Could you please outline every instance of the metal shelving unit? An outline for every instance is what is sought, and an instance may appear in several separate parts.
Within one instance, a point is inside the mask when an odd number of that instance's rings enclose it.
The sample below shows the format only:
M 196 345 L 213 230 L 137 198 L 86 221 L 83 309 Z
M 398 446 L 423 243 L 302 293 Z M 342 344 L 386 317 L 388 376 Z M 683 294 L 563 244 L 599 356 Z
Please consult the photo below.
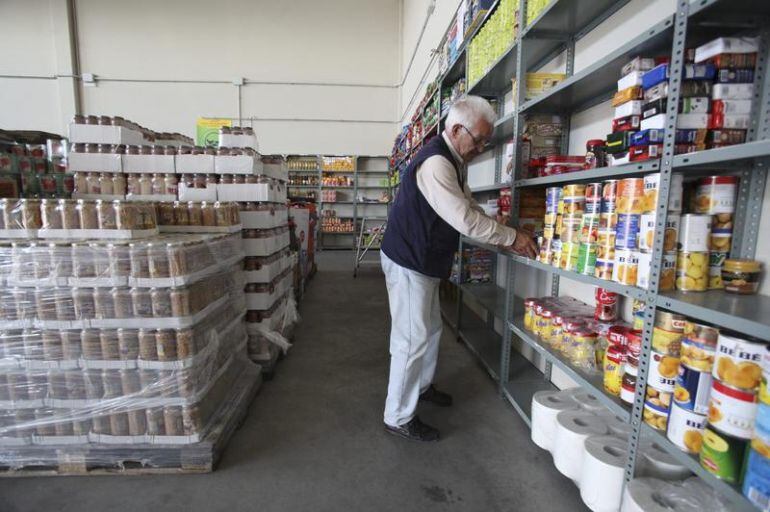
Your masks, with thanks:
M 770 342 L 770 296 L 733 296 L 718 290 L 702 293 L 659 292 L 664 230 L 672 172 L 681 172 L 688 178 L 714 173 L 740 175 L 740 182 L 731 255 L 751 259 L 756 253 L 761 211 L 770 157 L 770 82 L 765 80 L 768 70 L 770 31 L 765 28 L 770 17 L 770 3 L 747 0 L 678 0 L 675 13 L 585 68 L 574 74 L 574 44 L 626 4 L 629 0 L 553 0 L 533 22 L 521 28 L 514 44 L 476 84 L 470 84 L 469 93 L 500 99 L 511 89 L 510 79 L 535 69 L 565 51 L 567 78 L 547 93 L 515 105 L 514 113 L 499 117 L 493 138 L 496 163 L 495 186 L 477 188 L 474 193 L 494 191 L 504 186 L 500 181 L 502 142 L 513 136 L 515 143 L 514 204 L 522 188 L 645 175 L 654 172 L 661 174 L 657 209 L 658 214 L 649 289 L 642 289 L 555 268 L 461 237 L 459 251 L 467 244 L 485 248 L 504 258 L 507 271 L 504 286 L 459 284 L 454 311 L 442 300 L 442 316 L 495 380 L 501 394 L 528 424 L 533 393 L 543 389 L 554 389 L 549 379 L 554 365 L 582 387 L 594 394 L 610 411 L 629 422 L 631 430 L 624 481 L 632 480 L 641 439 L 653 440 L 731 502 L 733 511 L 756 511 L 737 487 L 724 483 L 702 468 L 697 458 L 681 451 L 662 434 L 642 422 L 642 415 L 656 309 L 668 310 Z M 519 158 L 524 116 L 533 113 L 561 114 L 567 120 L 573 114 L 608 100 L 616 90 L 621 67 L 635 55 L 671 55 L 668 108 L 665 125 L 675 127 L 684 51 L 720 35 L 740 35 L 758 32 L 762 40 L 755 77 L 754 120 L 744 144 L 674 156 L 673 129 L 666 136 L 661 159 L 540 178 L 522 179 Z M 524 329 L 521 314 L 523 299 L 515 295 L 517 270 L 526 265 L 550 276 L 552 295 L 559 295 L 561 278 L 599 286 L 646 303 L 642 350 L 634 404 L 630 406 L 605 392 L 601 374 L 577 368 L 555 348 L 542 343 Z M 543 372 L 513 349 L 514 338 L 538 353 L 544 366 Z M 461 76 L 457 63 L 464 63 L 465 42 L 458 59 L 440 80 L 450 82 Z M 470 312 L 463 297 L 470 296 L 486 313 L 486 322 Z M 525 80 L 518 80 L 514 98 L 525 98 Z M 502 336 L 495 329 L 497 320 L 504 320 Z M 519 13 L 526 13 L 526 0 L 519 0 Z M 562 151 L 567 152 L 569 140 L 564 136 Z

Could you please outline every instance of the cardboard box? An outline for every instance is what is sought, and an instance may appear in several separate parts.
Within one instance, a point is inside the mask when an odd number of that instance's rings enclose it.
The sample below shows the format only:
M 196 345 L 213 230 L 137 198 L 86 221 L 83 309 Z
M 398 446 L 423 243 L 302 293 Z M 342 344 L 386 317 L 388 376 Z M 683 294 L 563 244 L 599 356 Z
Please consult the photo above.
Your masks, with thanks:
M 71 123 L 69 126 L 69 143 L 76 143 L 120 144 L 131 145 L 141 145 L 147 143 L 144 138 L 141 132 L 124 127 L 118 126 L 88 125 Z
M 288 169 L 285 158 L 282 157 L 278 158 L 274 156 L 263 156 L 261 157 L 263 167 L 262 174 L 277 180 L 288 181 Z M 278 163 L 274 162 L 278 159 Z
M 285 184 L 274 182 L 273 183 L 241 184 L 217 184 L 217 195 L 219 201 L 254 202 L 275 202 L 282 203 L 286 201 L 286 188 Z
M 152 173 L 175 174 L 175 155 L 132 155 L 126 154 L 122 156 L 123 173 Z
M 642 78 L 645 72 L 641 71 L 631 71 L 625 75 L 617 81 L 617 87 L 619 91 L 632 87 L 642 85 Z
M 635 116 L 642 115 L 642 108 L 643 102 L 640 100 L 633 100 L 622 104 L 615 108 L 615 112 L 614 119 L 637 115 Z
M 257 139 L 255 135 L 243 135 L 219 134 L 219 148 L 251 148 L 258 152 L 259 147 Z
M 215 155 L 198 155 L 184 154 L 184 155 L 175 155 L 175 169 L 178 174 L 215 174 Z
M 240 211 L 241 222 L 244 229 L 268 229 L 288 225 L 288 211 L 282 205 L 280 208 L 263 211 Z
M 217 193 L 217 185 L 214 184 L 208 185 L 204 188 L 198 188 L 188 187 L 187 184 L 180 182 L 178 186 L 178 195 L 180 201 L 205 201 L 214 202 L 218 200 Z
M 123 172 L 122 165 L 122 155 L 115 153 L 87 153 L 71 152 L 69 155 L 68 166 L 68 170 L 72 172 Z
M 234 155 L 216 156 L 214 162 L 214 172 L 218 174 L 262 174 L 263 170 L 263 166 L 260 155 L 258 153 L 256 156 L 240 155 Z

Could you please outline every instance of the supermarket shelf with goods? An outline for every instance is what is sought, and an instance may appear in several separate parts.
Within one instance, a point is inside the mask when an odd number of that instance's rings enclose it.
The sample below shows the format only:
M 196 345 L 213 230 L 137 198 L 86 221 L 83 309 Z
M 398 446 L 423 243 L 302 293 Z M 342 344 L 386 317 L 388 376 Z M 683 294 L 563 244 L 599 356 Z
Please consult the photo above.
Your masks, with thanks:
M 327 235 L 334 235 L 338 239 L 343 235 L 352 235 L 358 232 L 357 228 L 363 218 L 369 216 L 376 206 L 383 213 L 387 214 L 392 193 L 385 157 L 359 155 L 342 157 L 320 156 L 305 156 L 289 157 L 289 195 L 293 200 L 314 203 L 320 215 L 318 250 L 337 248 L 354 249 L 354 243 L 340 245 L 337 240 L 331 241 Z
M 571 398 L 563 404 L 615 419 L 610 427 L 623 433 L 606 491 L 615 500 L 607 510 L 619 508 L 622 494 L 634 494 L 661 456 L 681 479 L 694 472 L 703 484 L 699 494 L 724 501 L 730 510 L 755 510 L 769 498 L 760 481 L 767 465 L 765 398 L 756 399 L 764 354 L 770 341 L 770 301 L 757 293 L 761 265 L 754 261 L 760 237 L 759 226 L 770 154 L 770 81 L 766 80 L 770 34 L 761 25 L 770 15 L 770 5 L 719 0 L 679 1 L 675 13 L 574 74 L 574 41 L 586 35 L 628 2 L 605 0 L 516 2 L 526 20 L 514 22 L 513 39 L 492 44 L 481 65 L 472 56 L 473 40 L 454 46 L 464 54 L 470 93 L 480 91 L 497 101 L 500 115 L 494 138 L 496 181 L 473 192 L 488 194 L 504 188 L 503 162 L 510 159 L 513 209 L 502 215 L 535 231 L 540 241 L 538 258 L 532 260 L 462 237 L 453 274 L 455 302 L 442 298 L 442 316 L 499 383 L 501 392 L 532 427 L 533 441 L 542 432 L 538 417 L 555 366 L 579 386 L 561 399 L 582 392 L 580 404 Z M 616 111 L 606 138 L 586 141 L 586 155 L 568 155 L 571 114 L 609 100 Z M 597 287 L 597 306 L 626 299 L 634 303 L 633 326 L 613 316 L 594 316 L 594 307 L 559 298 L 565 279 Z M 550 277 L 553 298 L 525 299 L 515 296 L 515 282 L 526 266 Z M 395 184 L 415 147 L 411 125 L 397 139 L 391 164 Z M 513 368 L 511 358 L 519 342 L 538 353 L 545 371 Z M 565 49 L 567 64 L 563 75 L 537 73 L 540 65 Z M 524 304 L 545 307 L 544 334 L 526 318 Z M 501 260 L 507 268 L 503 287 L 498 279 L 488 261 Z M 465 298 L 486 311 L 486 323 L 469 313 Z M 495 1 L 486 20 L 490 20 L 508 3 Z M 597 504 L 580 482 L 582 498 L 592 509 Z M 513 87 L 513 109 L 499 107 Z M 452 85 L 441 73 L 436 86 L 443 90 Z M 474 34 L 491 32 L 499 25 L 480 26 Z M 503 335 L 495 333 L 495 319 L 504 320 Z M 692 484 L 690 479 L 676 488 L 686 493 Z M 717 445 L 729 447 L 728 455 L 717 450 Z M 503 149 L 513 137 L 513 152 Z

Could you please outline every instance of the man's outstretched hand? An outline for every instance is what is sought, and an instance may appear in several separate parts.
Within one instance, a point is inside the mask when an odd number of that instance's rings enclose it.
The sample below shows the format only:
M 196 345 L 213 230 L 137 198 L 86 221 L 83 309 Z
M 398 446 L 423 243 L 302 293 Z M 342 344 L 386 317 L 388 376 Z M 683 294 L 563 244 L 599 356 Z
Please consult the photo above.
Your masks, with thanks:
M 508 251 L 526 257 L 533 259 L 538 255 L 537 246 L 531 233 L 521 229 L 519 229 L 513 245 L 502 247 Z

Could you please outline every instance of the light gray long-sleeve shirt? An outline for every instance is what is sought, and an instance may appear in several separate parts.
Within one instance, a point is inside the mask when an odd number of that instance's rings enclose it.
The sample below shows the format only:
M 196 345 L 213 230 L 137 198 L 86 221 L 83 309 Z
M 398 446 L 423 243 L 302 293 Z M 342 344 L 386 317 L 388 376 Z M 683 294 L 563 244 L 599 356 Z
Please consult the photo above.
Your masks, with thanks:
M 484 243 L 508 246 L 513 244 L 517 233 L 515 229 L 504 226 L 486 215 L 483 210 L 473 198 L 465 179 L 463 189 L 459 185 L 456 172 L 451 162 L 442 156 L 437 155 L 426 159 L 416 171 L 416 180 L 418 188 L 434 211 L 445 221 L 463 235 Z M 466 167 L 445 132 L 441 134 L 449 148 L 461 173 L 466 174 Z

